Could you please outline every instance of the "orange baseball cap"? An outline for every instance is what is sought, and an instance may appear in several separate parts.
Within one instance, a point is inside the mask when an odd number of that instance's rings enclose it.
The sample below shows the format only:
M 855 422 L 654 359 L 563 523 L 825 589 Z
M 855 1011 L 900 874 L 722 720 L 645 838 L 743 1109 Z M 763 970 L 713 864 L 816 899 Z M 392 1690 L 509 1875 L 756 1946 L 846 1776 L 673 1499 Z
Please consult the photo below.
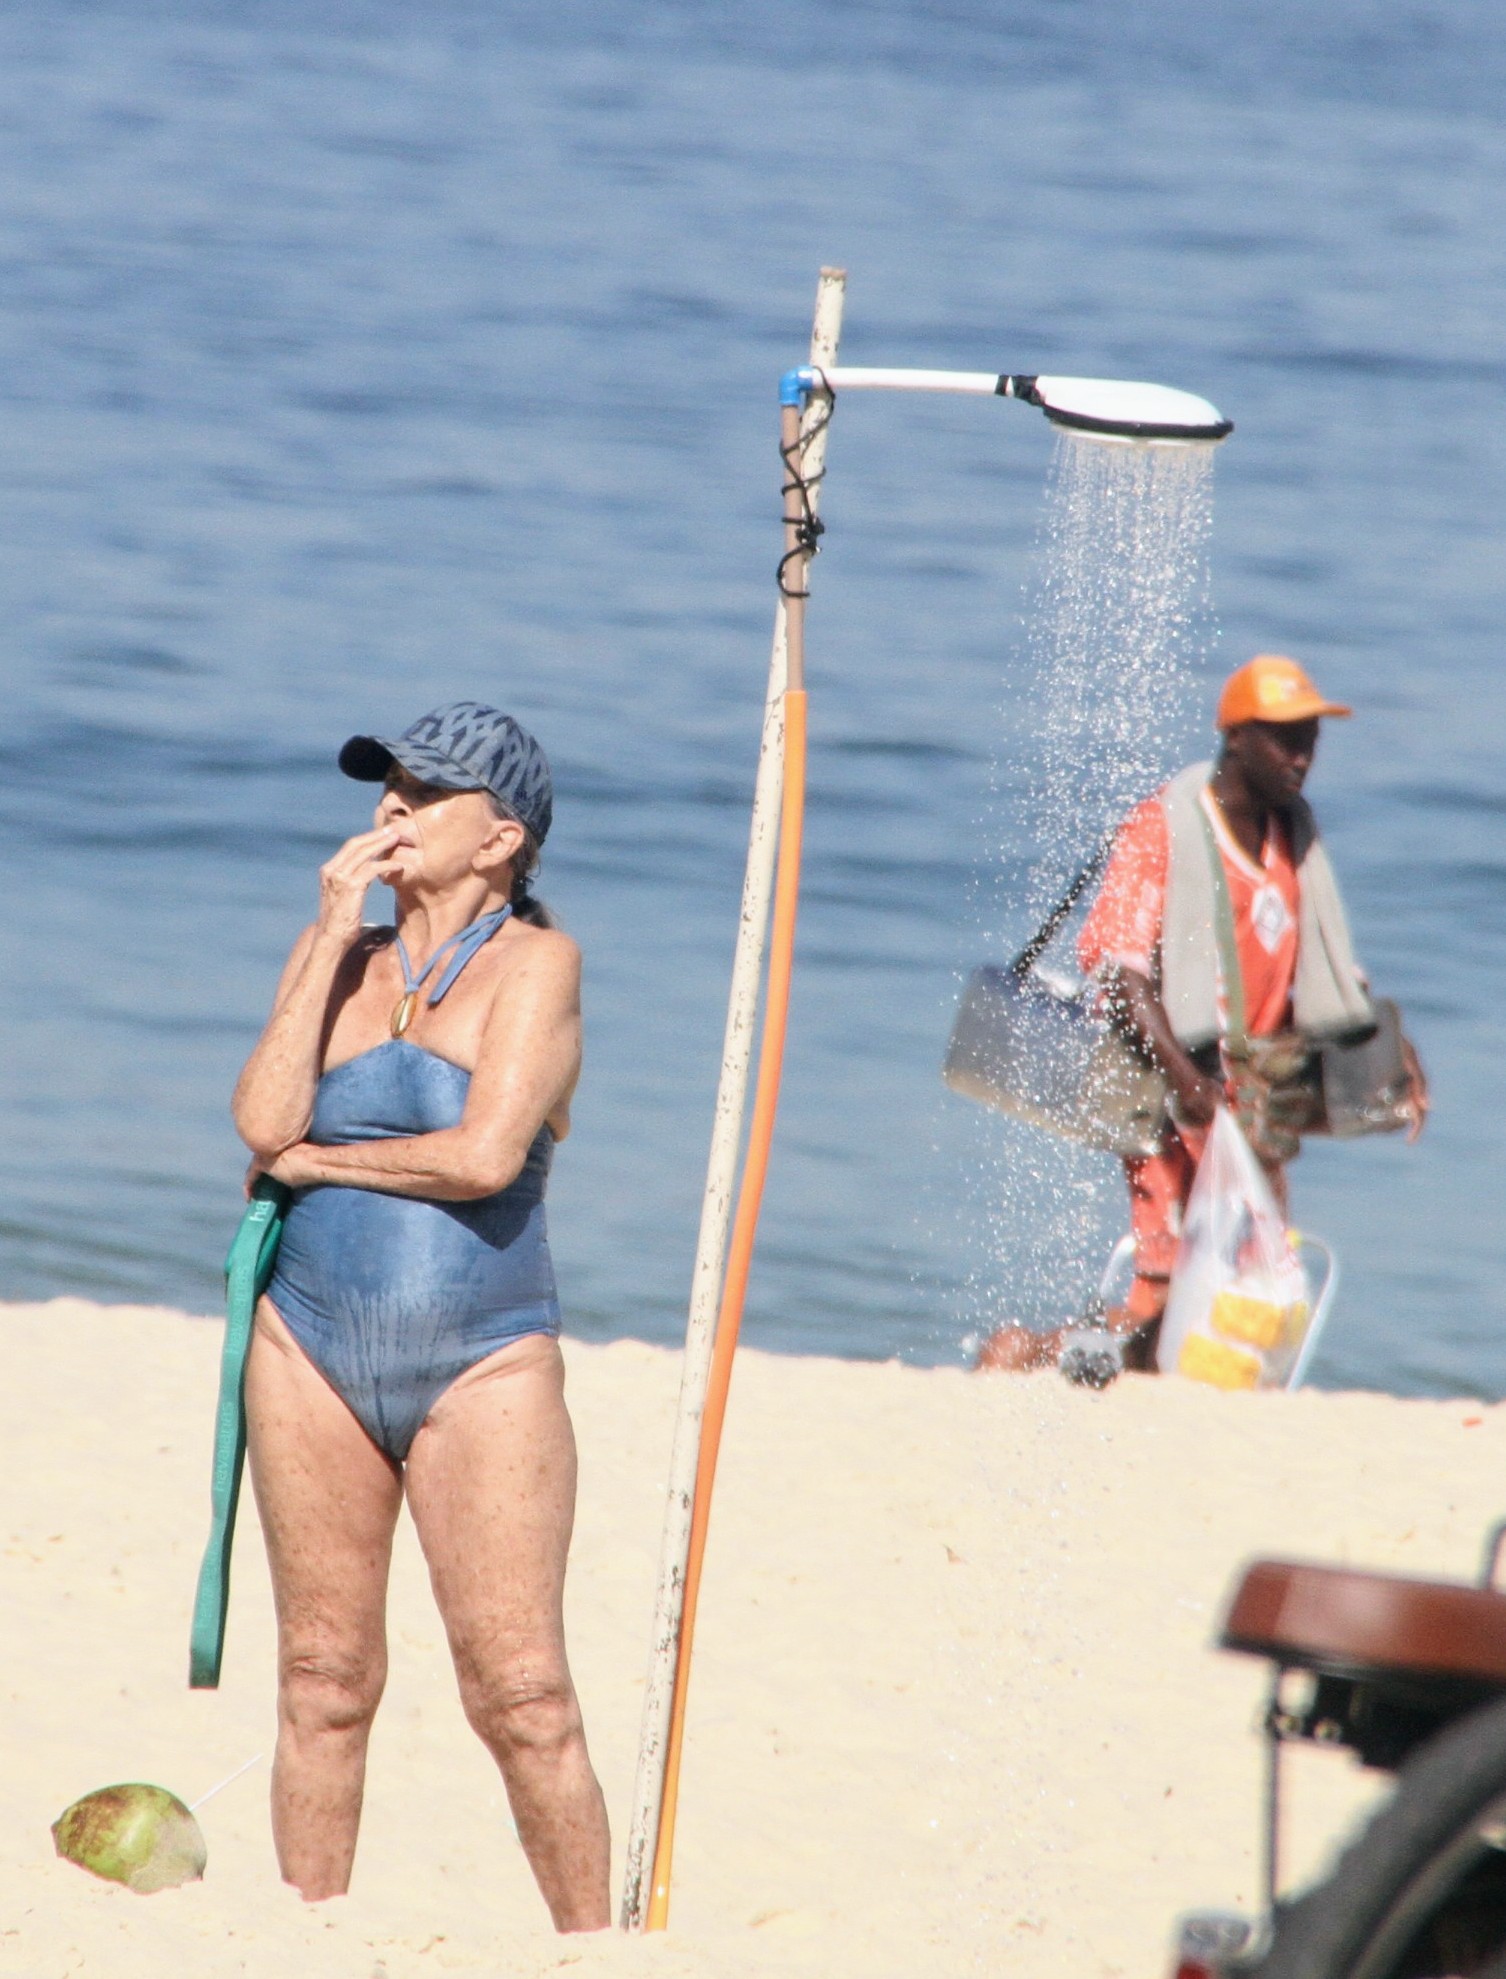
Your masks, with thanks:
M 1224 731 L 1251 720 L 1281 723 L 1301 721 L 1316 716 L 1349 717 L 1353 708 L 1326 699 L 1300 664 L 1285 655 L 1259 654 L 1235 671 L 1224 684 L 1217 706 L 1215 726 Z

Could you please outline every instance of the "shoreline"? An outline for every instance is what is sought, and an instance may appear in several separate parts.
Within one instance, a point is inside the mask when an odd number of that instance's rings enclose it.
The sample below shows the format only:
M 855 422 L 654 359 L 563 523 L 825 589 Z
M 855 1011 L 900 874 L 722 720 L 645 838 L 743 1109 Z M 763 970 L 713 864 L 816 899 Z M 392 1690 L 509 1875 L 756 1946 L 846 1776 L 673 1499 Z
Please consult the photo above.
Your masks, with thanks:
M 1182 1383 L 1128 1376 L 1100 1396 L 1043 1376 L 981 1381 L 959 1370 L 742 1351 L 733 1381 L 696 1650 L 670 1929 L 662 1938 L 555 1938 L 516 1845 L 495 1773 L 463 1721 L 411 1526 L 400 1525 L 389 1612 L 393 1672 L 374 1736 L 361 1850 L 350 1897 L 308 1908 L 277 1882 L 267 1828 L 265 1760 L 204 1809 L 210 1863 L 204 1884 L 144 1900 L 55 1860 L 47 1825 L 77 1795 L 119 1779 L 151 1779 L 191 1801 L 272 1740 L 271 1609 L 250 1491 L 242 1498 L 223 1688 L 186 1690 L 187 1618 L 208 1515 L 208 1461 L 220 1333 L 185 1313 L 69 1300 L 0 1307 L 9 1378 L 0 1405 L 8 1461 L 0 1562 L 9 1614 L 0 1697 L 11 1764 L 0 1792 L 0 1975 L 97 1971 L 143 1979 L 167 1958 L 196 1975 L 535 1972 L 912 1975 L 917 1966 L 1080 1975 L 1158 1973 L 1180 1909 L 1255 1902 L 1263 1665 L 1209 1648 L 1237 1567 L 1258 1552 L 1471 1579 L 1506 1451 L 1506 1406 L 1352 1393 L 1228 1395 Z M 620 1877 L 680 1354 L 638 1342 L 566 1344 L 569 1391 L 581 1452 L 581 1498 L 567 1604 L 572 1660 L 614 1830 L 614 1874 Z M 1312 1868 L 1374 1783 L 1341 1755 L 1300 1753 L 1292 1775 L 1291 1868 Z

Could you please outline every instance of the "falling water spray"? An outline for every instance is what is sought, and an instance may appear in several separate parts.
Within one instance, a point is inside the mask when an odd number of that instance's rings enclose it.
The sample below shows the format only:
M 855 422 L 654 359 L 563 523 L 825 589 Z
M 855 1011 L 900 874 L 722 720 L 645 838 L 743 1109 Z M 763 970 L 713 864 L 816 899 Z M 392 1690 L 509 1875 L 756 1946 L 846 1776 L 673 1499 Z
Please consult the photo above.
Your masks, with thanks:
M 1199 665 L 1212 634 L 1206 549 L 1212 516 L 1212 446 L 1114 444 L 1062 431 L 1055 447 L 1027 599 L 1022 673 L 1009 676 L 1010 733 L 1000 752 L 989 863 L 1009 876 L 1007 900 L 985 885 L 979 897 L 992 900 L 987 945 L 996 953 L 1012 950 L 1003 929 L 1037 925 L 1118 820 L 1177 768 L 1199 733 Z M 982 1333 L 1009 1319 L 1050 1326 L 1074 1315 L 1091 1293 L 1109 1246 L 1125 1225 L 1122 1189 L 1113 1159 L 1020 1124 L 980 1115 L 985 1240 L 971 1287 L 971 1317 Z M 1061 940 L 1042 966 L 1070 975 L 1076 962 L 1070 940 Z

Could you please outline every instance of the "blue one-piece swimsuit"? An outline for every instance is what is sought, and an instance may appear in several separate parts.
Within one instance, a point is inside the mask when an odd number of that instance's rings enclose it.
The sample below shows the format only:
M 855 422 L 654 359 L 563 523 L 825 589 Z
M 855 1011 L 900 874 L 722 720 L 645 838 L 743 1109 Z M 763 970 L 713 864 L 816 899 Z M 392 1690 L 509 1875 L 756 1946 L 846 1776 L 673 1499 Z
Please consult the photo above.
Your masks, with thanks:
M 547 1125 L 536 1136 L 520 1174 L 507 1188 L 486 1199 L 448 1203 L 325 1184 L 294 1192 L 268 1297 L 301 1347 L 384 1452 L 402 1462 L 435 1401 L 460 1373 L 502 1347 L 530 1334 L 557 1335 L 561 1322 L 542 1202 L 555 1143 Z M 308 1140 L 326 1147 L 429 1133 L 460 1124 L 471 1076 L 453 1062 L 396 1038 L 329 1069 L 319 1082 Z

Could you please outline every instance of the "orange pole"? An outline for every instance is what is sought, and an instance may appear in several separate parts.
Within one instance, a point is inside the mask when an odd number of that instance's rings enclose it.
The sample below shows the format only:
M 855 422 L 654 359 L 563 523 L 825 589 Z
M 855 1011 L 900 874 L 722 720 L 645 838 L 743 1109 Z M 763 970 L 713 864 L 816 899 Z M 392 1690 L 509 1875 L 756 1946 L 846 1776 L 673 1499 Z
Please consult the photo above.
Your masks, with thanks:
M 666 1927 L 692 1646 L 717 1459 L 777 1113 L 792 974 L 800 876 L 806 766 L 806 693 L 800 688 L 784 695 L 784 784 L 763 1035 L 748 1147 L 732 1236 L 706 1396 L 698 1458 L 677 1663 L 662 1798 L 644 1929 L 661 1930 Z
M 792 622 L 803 610 L 832 406 L 829 393 L 817 392 L 802 407 L 781 408 L 780 453 L 785 472 L 785 540 L 762 718 L 745 870 L 688 1311 L 679 1403 L 672 1446 L 632 1812 L 627 1833 L 620 1915 L 625 1930 L 644 1928 L 663 1799 L 704 1409 L 722 1301 L 728 1250 L 760 1034 L 759 1015 L 777 865 L 784 776 L 785 693 L 805 684 L 793 669 L 800 630 Z M 818 287 L 809 354 L 812 369 L 825 370 L 836 361 L 845 285 L 845 271 L 825 266 Z M 804 567 L 796 585 L 786 577 L 793 563 Z

